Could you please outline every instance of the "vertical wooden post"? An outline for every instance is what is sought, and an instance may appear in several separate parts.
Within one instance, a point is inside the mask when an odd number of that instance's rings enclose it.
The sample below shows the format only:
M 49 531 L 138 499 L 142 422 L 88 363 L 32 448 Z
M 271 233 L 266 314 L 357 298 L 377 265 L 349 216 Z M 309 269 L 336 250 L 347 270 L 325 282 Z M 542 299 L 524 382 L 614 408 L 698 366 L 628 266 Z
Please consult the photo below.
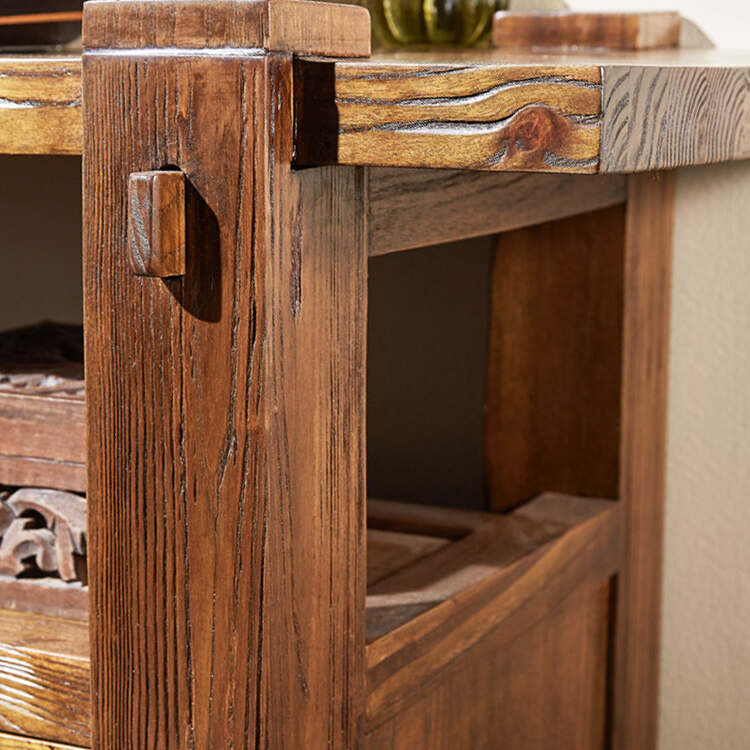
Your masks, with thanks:
M 623 505 L 623 558 L 617 586 L 615 663 L 613 705 L 613 747 L 617 750 L 653 750 L 656 746 L 658 710 L 658 679 L 660 635 L 666 427 L 674 181 L 672 172 L 631 176 L 629 183 L 625 236 L 622 403 L 620 462 L 620 500 Z
M 365 185 L 361 168 L 291 171 L 291 54 L 268 51 L 264 3 L 97 2 L 86 5 L 84 71 L 84 257 L 93 718 L 93 742 L 96 749 L 353 748 L 364 673 L 364 476 L 363 419 L 366 298 Z M 130 173 L 179 168 L 186 177 L 186 263 L 184 276 L 173 278 L 135 276 L 128 263 L 127 194 Z

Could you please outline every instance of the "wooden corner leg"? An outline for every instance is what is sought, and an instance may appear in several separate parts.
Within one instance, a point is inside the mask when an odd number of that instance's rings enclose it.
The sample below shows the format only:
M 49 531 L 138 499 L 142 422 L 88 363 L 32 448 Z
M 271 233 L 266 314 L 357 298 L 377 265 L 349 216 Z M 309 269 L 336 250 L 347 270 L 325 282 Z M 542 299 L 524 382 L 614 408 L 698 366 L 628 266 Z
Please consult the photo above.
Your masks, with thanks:
M 623 558 L 617 585 L 617 614 L 612 716 L 613 750 L 654 750 L 657 738 L 659 657 L 660 636 L 666 428 L 674 182 L 673 172 L 630 176 L 625 234 L 622 406 L 620 460 L 620 498 L 623 509 Z
M 154 3 L 139 49 L 125 50 L 115 34 L 131 25 L 96 23 L 95 43 L 84 54 L 84 258 L 93 720 L 93 745 L 98 749 L 353 748 L 362 690 L 364 642 L 364 462 L 363 439 L 366 278 L 364 175 L 360 168 L 291 171 L 291 54 L 255 50 L 245 37 L 258 3 L 218 4 L 213 14 L 189 14 L 196 3 L 175 3 L 174 13 L 188 13 L 180 25 L 164 3 Z M 128 261 L 126 197 L 130 173 L 178 167 L 186 179 L 185 276 L 169 278 L 136 276 Z M 196 33 L 184 42 L 177 36 L 208 15 L 214 29 L 238 29 L 243 35 L 234 49 L 194 50 Z M 126 14 L 150 3 L 93 3 L 86 13 Z M 218 17 L 232 11 L 232 25 Z

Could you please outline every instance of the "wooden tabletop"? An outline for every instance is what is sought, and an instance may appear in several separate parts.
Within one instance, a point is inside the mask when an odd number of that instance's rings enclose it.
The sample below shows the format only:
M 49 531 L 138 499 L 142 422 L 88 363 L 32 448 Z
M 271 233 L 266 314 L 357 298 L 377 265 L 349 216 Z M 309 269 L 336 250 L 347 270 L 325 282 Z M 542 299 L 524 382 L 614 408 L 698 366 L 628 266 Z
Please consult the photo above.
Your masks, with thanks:
M 298 58 L 295 71 L 296 159 L 299 164 L 347 164 L 571 173 L 634 172 L 750 157 L 750 53 L 721 52 L 709 49 L 683 49 L 629 53 L 528 53 L 487 49 L 483 50 L 394 52 L 355 60 Z M 0 56 L 0 153 L 81 153 L 81 62 L 79 56 L 17 56 Z
M 393 53 L 355 61 L 300 60 L 297 65 L 298 162 L 458 168 L 480 170 L 563 172 L 634 172 L 750 157 L 750 54 L 691 49 L 620 53 L 525 53 L 490 49 L 466 51 Z

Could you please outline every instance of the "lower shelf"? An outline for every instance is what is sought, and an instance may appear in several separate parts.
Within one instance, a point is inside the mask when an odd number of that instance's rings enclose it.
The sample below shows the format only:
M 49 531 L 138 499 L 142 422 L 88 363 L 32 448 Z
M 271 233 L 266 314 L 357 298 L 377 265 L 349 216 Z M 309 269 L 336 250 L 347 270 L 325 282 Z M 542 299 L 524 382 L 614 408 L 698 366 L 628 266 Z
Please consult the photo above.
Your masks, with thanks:
M 366 643 L 367 688 L 364 746 L 373 748 L 402 747 L 401 741 L 390 744 L 384 736 L 396 736 L 399 718 L 434 692 L 461 681 L 462 665 L 491 641 L 495 649 L 520 636 L 582 589 L 604 583 L 617 570 L 619 529 L 616 503 L 548 493 L 504 516 L 375 500 L 368 502 L 368 590 L 366 604 Z M 22 612 L 0 611 L 0 730 L 83 746 L 89 744 L 89 669 L 87 624 Z M 471 685 L 464 686 L 465 695 L 450 697 L 459 705 L 472 695 Z
M 85 490 L 85 432 L 83 358 L 83 336 L 81 327 L 50 323 L 43 323 L 27 328 L 0 333 L 0 483 L 8 485 L 39 486 L 80 491 Z

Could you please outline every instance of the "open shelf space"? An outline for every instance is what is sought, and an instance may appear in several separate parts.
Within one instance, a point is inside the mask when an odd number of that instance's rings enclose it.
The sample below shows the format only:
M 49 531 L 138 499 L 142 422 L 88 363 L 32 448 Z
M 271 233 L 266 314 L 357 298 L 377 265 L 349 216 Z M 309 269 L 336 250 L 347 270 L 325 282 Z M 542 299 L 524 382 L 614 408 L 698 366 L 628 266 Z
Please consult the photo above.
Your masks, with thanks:
M 544 611 L 554 611 L 578 591 L 605 581 L 618 569 L 619 529 L 617 503 L 547 493 L 505 516 L 377 500 L 368 502 L 368 588 L 366 608 L 367 719 L 369 732 L 418 699 L 423 688 L 450 675 L 451 665 L 466 656 L 481 639 L 490 638 L 501 647 L 529 629 Z M 0 610 L 0 730 L 21 732 L 51 740 L 88 745 L 89 679 L 87 623 Z M 17 698 L 19 680 L 23 680 L 26 698 Z

